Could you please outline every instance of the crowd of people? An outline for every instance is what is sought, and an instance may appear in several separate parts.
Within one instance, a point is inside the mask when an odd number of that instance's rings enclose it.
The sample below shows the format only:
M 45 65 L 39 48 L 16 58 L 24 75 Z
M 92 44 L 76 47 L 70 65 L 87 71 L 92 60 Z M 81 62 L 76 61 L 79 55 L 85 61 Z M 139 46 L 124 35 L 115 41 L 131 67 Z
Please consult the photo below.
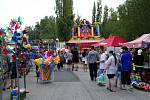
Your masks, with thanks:
M 65 58 L 69 68 L 72 68 L 72 72 L 74 69 L 75 68 L 77 72 L 78 67 L 78 63 L 81 62 L 84 71 L 87 71 L 89 68 L 89 72 L 91 81 L 96 81 L 97 77 L 104 73 L 107 75 L 108 79 L 107 89 L 113 92 L 115 91 L 115 87 L 120 87 L 120 89 L 124 90 L 129 89 L 127 90 L 132 90 L 131 81 L 131 73 L 133 72 L 140 76 L 141 81 L 143 79 L 144 61 L 144 57 L 141 49 L 137 50 L 137 52 L 136 53 L 130 50 L 126 47 L 122 47 L 119 52 L 119 53 L 114 54 L 116 53 L 113 51 L 107 51 L 105 47 L 100 47 L 99 50 L 95 50 L 94 46 L 93 48 L 92 46 L 90 50 L 86 49 L 85 48 L 82 52 L 78 53 L 77 49 L 73 48 L 74 49 L 70 49 L 68 53 L 66 53 L 66 58 Z
M 106 49 L 103 47 L 101 47 L 99 52 L 98 53 L 95 49 L 94 51 L 94 47 L 92 47 L 90 52 L 88 54 L 88 59 L 90 75 L 92 81 L 95 80 L 96 82 L 96 77 L 97 77 L 101 74 L 106 73 L 108 78 L 108 82 L 107 89 L 113 92 L 115 91 L 115 87 L 117 87 L 118 83 L 118 78 L 120 82 L 120 89 L 124 90 L 127 89 L 132 90 L 131 81 L 131 73 L 133 72 L 139 75 L 140 76 L 140 80 L 143 80 L 144 61 L 144 57 L 140 48 L 137 52 L 137 53 L 129 51 L 127 47 L 122 47 L 119 53 L 117 54 L 116 55 L 114 51 L 110 51 L 107 53 Z M 99 65 L 99 68 L 97 68 L 97 65 Z
M 139 75 L 142 81 L 143 78 L 144 60 L 141 49 L 138 50 L 137 53 L 129 51 L 127 47 L 122 47 L 122 48 L 119 53 L 115 54 L 115 52 L 113 51 L 107 51 L 105 47 L 101 47 L 97 50 L 96 51 L 94 47 L 91 47 L 91 49 L 84 49 L 83 51 L 79 52 L 76 47 L 72 48 L 66 50 L 68 51 L 60 50 L 55 51 L 51 50 L 47 51 L 45 50 L 41 50 L 41 52 L 36 52 L 36 51 L 32 49 L 23 51 L 21 50 L 14 50 L 10 51 L 7 56 L 8 68 L 5 76 L 9 77 L 10 74 L 11 78 L 11 83 L 10 87 L 14 88 L 17 87 L 17 74 L 21 77 L 22 74 L 21 71 L 22 68 L 30 69 L 32 67 L 36 67 L 36 71 L 37 73 L 38 69 L 39 66 L 36 66 L 34 60 L 40 57 L 40 58 L 44 59 L 48 56 L 52 55 L 54 59 L 58 59 L 55 62 L 57 72 L 58 71 L 64 71 L 64 64 L 66 64 L 67 70 L 74 71 L 78 71 L 79 65 L 80 62 L 81 64 L 84 72 L 87 72 L 89 69 L 89 73 L 91 81 L 96 81 L 97 77 L 101 76 L 100 75 L 105 73 L 107 75 L 108 79 L 107 89 L 113 92 L 115 91 L 115 87 L 119 87 L 124 90 L 127 88 L 130 89 L 132 88 L 131 84 L 131 80 L 130 78 L 131 72 L 135 71 L 135 73 L 139 74 Z M 7 82 L 7 78 L 5 78 L 4 85 L 4 90 L 5 90 Z M 19 73 L 17 73 L 17 69 L 18 67 Z

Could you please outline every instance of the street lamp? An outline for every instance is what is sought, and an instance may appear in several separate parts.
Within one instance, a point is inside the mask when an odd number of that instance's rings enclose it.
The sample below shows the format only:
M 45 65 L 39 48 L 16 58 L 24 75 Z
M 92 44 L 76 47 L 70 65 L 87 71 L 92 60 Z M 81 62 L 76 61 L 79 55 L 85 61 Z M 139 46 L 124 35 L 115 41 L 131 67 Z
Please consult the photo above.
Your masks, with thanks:
M 56 38 L 57 44 L 57 48 L 59 48 L 59 38 Z

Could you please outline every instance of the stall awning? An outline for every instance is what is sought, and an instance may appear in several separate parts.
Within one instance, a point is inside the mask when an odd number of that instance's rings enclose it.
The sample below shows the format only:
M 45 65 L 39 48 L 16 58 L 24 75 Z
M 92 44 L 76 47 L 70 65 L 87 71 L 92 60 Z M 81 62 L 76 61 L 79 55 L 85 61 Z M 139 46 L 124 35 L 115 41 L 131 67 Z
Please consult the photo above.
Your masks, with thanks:
M 75 44 L 88 43 L 94 43 L 102 41 L 100 40 L 71 40 L 66 43 L 71 44 Z
M 102 41 L 92 45 L 92 46 L 96 46 L 94 47 L 99 46 L 111 46 L 115 47 L 120 46 L 124 43 L 128 41 L 123 38 L 119 36 L 110 36 L 110 37 Z
M 143 46 L 143 42 L 147 43 L 145 42 L 148 41 L 146 42 L 150 41 L 149 39 L 150 37 L 150 33 L 148 34 L 144 34 L 140 37 L 130 42 L 124 43 L 123 46 L 127 46 L 129 48 L 142 48 Z

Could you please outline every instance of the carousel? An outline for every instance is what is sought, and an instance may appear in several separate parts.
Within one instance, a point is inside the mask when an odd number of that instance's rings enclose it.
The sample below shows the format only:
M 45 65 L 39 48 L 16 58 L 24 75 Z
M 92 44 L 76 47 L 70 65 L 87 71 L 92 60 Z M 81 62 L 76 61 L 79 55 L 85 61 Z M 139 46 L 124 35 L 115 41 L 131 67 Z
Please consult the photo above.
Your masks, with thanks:
M 74 26 L 74 31 L 72 33 L 72 37 L 67 43 L 68 46 L 75 46 L 79 47 L 80 50 L 85 49 L 91 48 L 90 47 L 91 45 L 99 42 L 103 40 L 104 38 L 101 37 L 100 30 L 100 23 L 96 22 L 95 22 L 92 24 L 88 21 L 85 19 L 83 19 L 83 21 L 82 19 L 78 25 L 75 23 Z

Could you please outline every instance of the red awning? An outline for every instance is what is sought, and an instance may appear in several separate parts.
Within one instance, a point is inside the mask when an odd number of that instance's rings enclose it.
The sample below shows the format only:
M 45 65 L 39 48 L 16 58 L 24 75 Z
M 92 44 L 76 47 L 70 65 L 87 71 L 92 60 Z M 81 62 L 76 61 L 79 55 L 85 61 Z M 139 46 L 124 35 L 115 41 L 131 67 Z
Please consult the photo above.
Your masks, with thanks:
M 127 42 L 128 41 L 119 36 L 110 36 L 110 37 L 102 41 L 92 45 L 92 46 L 96 46 L 94 47 L 99 46 L 112 46 L 115 47 L 123 45 L 122 44 Z

